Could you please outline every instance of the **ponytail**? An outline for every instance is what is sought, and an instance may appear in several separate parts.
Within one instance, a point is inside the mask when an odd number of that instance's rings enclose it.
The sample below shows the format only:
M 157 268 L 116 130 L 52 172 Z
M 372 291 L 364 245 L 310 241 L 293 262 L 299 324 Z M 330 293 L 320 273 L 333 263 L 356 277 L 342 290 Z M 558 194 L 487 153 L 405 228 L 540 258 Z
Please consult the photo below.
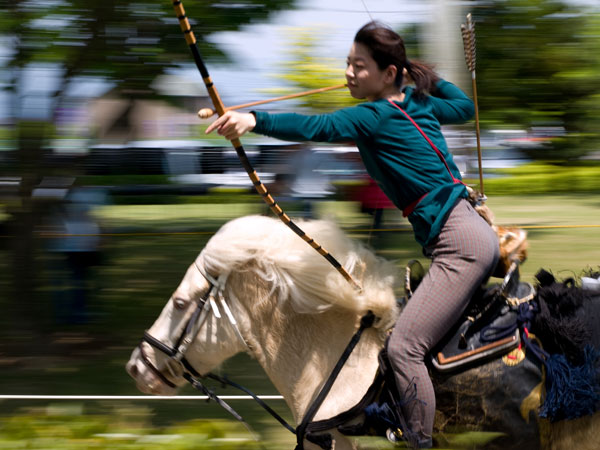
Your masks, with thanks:
M 405 67 L 409 76 L 415 84 L 415 96 L 423 95 L 427 92 L 431 92 L 435 90 L 435 87 L 440 78 L 434 71 L 432 66 L 418 61 L 411 60 L 410 63 L 407 59 L 404 67 Z

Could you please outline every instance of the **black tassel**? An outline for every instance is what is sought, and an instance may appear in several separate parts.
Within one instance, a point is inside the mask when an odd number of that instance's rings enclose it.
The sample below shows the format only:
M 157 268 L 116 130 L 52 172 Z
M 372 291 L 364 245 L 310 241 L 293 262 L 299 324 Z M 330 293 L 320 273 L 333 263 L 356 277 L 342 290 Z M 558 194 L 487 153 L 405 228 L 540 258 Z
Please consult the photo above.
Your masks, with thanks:
M 563 355 L 552 355 L 546 359 L 545 364 L 547 370 L 546 381 L 546 393 L 544 402 L 540 409 L 540 417 L 548 418 L 551 422 L 568 419 L 573 419 L 587 415 L 592 415 L 597 411 L 600 400 L 600 378 L 597 366 L 600 355 L 600 351 L 594 349 L 590 346 L 587 346 L 584 353 L 584 363 L 575 367 L 569 364 Z

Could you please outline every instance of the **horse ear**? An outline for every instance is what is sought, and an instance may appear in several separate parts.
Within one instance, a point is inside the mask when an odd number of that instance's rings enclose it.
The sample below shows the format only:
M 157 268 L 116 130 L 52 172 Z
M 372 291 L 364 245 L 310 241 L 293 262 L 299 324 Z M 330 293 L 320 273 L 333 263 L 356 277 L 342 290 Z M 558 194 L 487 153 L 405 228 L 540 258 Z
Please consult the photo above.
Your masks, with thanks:
M 535 276 L 541 286 L 548 286 L 552 285 L 556 281 L 554 276 L 549 272 L 541 268 Z

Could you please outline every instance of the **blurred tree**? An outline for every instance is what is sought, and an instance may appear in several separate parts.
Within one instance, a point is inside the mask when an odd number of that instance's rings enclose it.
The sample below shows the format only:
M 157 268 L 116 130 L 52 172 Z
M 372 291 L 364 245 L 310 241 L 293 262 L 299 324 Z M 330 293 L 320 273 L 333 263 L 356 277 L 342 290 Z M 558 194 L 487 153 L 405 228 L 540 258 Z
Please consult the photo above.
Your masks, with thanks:
M 20 330 L 40 328 L 31 313 L 38 271 L 34 265 L 37 240 L 34 231 L 43 214 L 43 207 L 32 199 L 32 192 L 45 175 L 58 172 L 64 175 L 75 175 L 76 167 L 44 168 L 43 153 L 54 133 L 54 124 L 65 98 L 65 94 L 75 81 L 92 77 L 100 78 L 113 83 L 117 95 L 126 99 L 155 98 L 157 94 L 152 87 L 152 81 L 166 70 L 192 61 L 170 1 L 143 1 L 125 2 L 114 0 L 91 1 L 87 0 L 3 0 L 0 12 L 0 43 L 2 75 L 0 87 L 6 91 L 10 100 L 8 124 L 17 149 L 13 164 L 2 169 L 2 175 L 20 176 L 21 181 L 19 193 L 20 198 L 9 212 L 11 219 L 7 227 L 14 238 L 11 242 L 14 294 L 2 296 L 5 323 Z M 292 8 L 293 0 L 222 0 L 213 2 L 183 2 L 197 38 L 200 50 L 206 58 L 226 58 L 205 38 L 213 32 L 236 30 L 248 23 L 264 20 L 274 11 Z
M 291 94 L 295 92 L 314 89 L 345 83 L 345 62 L 340 59 L 320 57 L 316 55 L 316 48 L 320 39 L 320 32 L 312 28 L 287 28 L 284 35 L 289 36 L 287 43 L 289 58 L 281 63 L 282 71 L 274 77 L 284 80 L 292 86 L 290 89 L 271 89 L 272 94 L 281 95 Z M 309 109 L 316 112 L 326 112 L 346 106 L 350 106 L 358 102 L 349 95 L 347 89 L 340 89 L 310 96 L 302 97 L 294 101 L 282 104 L 281 108 L 289 108 L 291 104 L 295 103 L 301 108 Z
M 547 129 L 550 134 L 552 129 L 565 129 L 566 135 L 553 138 L 550 145 L 527 150 L 533 158 L 562 161 L 576 158 L 598 148 L 600 137 L 598 128 L 600 84 L 597 74 L 600 69 L 600 12 L 583 12 L 575 6 L 553 0 L 494 0 L 477 4 L 475 8 L 477 43 L 477 74 L 482 125 L 489 127 L 515 126 L 527 129 Z

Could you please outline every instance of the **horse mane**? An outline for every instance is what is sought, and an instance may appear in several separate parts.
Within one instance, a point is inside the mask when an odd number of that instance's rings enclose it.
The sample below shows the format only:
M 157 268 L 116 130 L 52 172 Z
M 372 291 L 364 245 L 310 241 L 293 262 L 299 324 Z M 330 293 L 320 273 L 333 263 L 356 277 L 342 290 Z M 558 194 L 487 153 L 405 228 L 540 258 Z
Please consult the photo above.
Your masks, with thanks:
M 362 313 L 371 310 L 381 319 L 377 327 L 382 328 L 392 325 L 398 312 L 394 292 L 397 270 L 393 264 L 377 256 L 362 244 L 349 238 L 333 222 L 320 220 L 299 221 L 301 228 L 322 245 L 343 265 L 362 286 L 362 292 L 358 292 L 320 255 L 279 220 L 268 217 L 255 215 L 235 219 L 225 224 L 209 241 L 199 256 L 199 262 L 211 275 L 220 275 L 242 270 L 251 270 L 270 284 L 272 293 L 276 294 L 280 301 L 290 301 L 298 313 L 319 313 L 335 306 Z

